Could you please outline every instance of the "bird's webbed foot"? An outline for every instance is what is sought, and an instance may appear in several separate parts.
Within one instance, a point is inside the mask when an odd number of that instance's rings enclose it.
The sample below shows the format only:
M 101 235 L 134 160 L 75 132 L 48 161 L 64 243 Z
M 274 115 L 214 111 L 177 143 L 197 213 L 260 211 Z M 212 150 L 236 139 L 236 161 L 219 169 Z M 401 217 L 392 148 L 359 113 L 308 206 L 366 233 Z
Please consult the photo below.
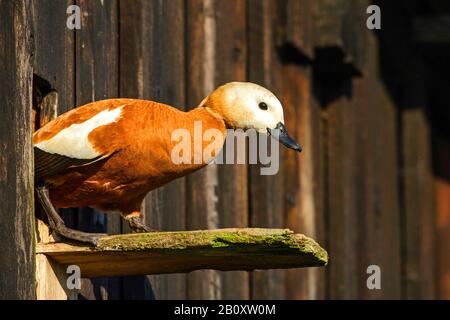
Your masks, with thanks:
M 72 229 L 67 227 L 50 200 L 48 188 L 45 186 L 40 186 L 36 188 L 36 190 L 38 199 L 43 208 L 48 220 L 49 226 L 55 233 L 64 238 L 91 244 L 97 246 L 99 239 L 107 235 L 108 234 L 94 233 L 88 233 Z

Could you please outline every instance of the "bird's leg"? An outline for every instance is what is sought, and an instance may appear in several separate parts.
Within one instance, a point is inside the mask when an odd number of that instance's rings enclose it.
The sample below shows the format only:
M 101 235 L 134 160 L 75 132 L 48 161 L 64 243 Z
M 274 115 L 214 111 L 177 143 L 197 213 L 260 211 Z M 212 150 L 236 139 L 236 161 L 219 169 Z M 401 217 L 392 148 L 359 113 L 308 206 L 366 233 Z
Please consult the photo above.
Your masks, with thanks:
M 95 245 L 97 245 L 98 239 L 106 235 L 107 234 L 93 233 L 88 233 L 68 228 L 65 224 L 62 218 L 61 218 L 51 202 L 49 196 L 49 192 L 47 186 L 40 186 L 36 188 L 38 198 L 47 216 L 49 224 L 51 229 L 59 235 L 67 239 L 88 243 Z
M 129 224 L 130 228 L 131 228 L 132 232 L 139 233 L 150 232 L 154 232 L 158 230 L 156 230 L 151 228 L 142 223 L 140 216 L 140 212 L 133 212 L 133 213 L 125 215 L 124 218 Z

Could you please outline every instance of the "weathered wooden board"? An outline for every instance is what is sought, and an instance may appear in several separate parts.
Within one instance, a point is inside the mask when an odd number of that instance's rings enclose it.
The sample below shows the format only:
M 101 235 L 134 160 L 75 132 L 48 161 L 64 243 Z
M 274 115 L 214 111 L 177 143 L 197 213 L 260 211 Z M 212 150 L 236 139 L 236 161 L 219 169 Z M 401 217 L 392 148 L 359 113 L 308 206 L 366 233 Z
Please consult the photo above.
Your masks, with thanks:
M 294 230 L 301 230 L 311 236 L 317 236 L 317 225 L 321 217 L 316 205 L 318 195 L 315 191 L 315 186 L 321 182 L 320 178 L 316 175 L 315 167 L 319 165 L 314 150 L 314 144 L 317 137 L 313 135 L 316 124 L 312 114 L 311 84 L 312 78 L 310 67 L 292 63 L 283 66 L 283 101 L 286 119 L 293 121 L 289 131 L 301 145 L 304 151 L 300 154 L 287 150 L 281 154 L 283 158 L 285 205 L 286 226 Z M 286 270 L 286 294 L 289 299 L 319 299 L 323 293 L 319 291 L 324 280 L 323 275 L 319 275 L 320 269 L 305 269 L 301 270 Z
M 354 79 L 353 88 L 354 101 L 359 111 L 358 122 L 359 132 L 358 137 L 362 166 L 359 179 L 362 183 L 359 197 L 364 207 L 360 215 L 358 224 L 361 228 L 358 236 L 360 244 L 358 248 L 360 255 L 359 265 L 360 275 L 358 295 L 367 299 L 399 299 L 401 295 L 401 263 L 401 225 L 400 206 L 398 194 L 399 187 L 398 154 L 399 147 L 398 140 L 393 138 L 397 135 L 397 111 L 394 103 L 385 87 L 380 84 L 377 71 L 379 67 L 379 58 L 377 54 L 375 37 L 371 34 L 367 40 L 369 53 L 364 71 L 365 77 Z M 381 283 L 381 290 L 368 290 L 366 282 L 368 277 L 367 268 L 371 265 L 379 266 L 382 274 Z
M 31 1 L 0 1 L 1 18 L 0 23 L 0 68 L 2 72 L 0 79 L 0 98 L 2 102 L 0 109 L 1 113 L 0 122 L 0 196 L 2 200 L 0 204 L 0 242 L 2 246 L 2 253 L 0 257 L 0 299 L 35 299 L 34 214 L 33 205 L 33 160 L 31 141 L 32 119 L 31 115 L 32 105 L 32 71 L 31 51 L 32 47 L 31 30 Z
M 246 30 L 247 25 L 245 0 L 237 0 L 235 1 L 215 1 L 214 8 L 216 20 L 215 25 L 215 74 L 214 82 L 216 86 L 233 81 L 246 81 L 246 63 L 247 59 Z M 246 227 L 248 223 L 248 205 L 247 164 L 227 164 L 218 166 L 218 180 L 217 197 L 218 223 L 219 227 Z M 220 275 L 220 290 L 222 299 L 249 299 L 249 278 L 247 273 L 243 272 L 225 273 Z M 235 146 L 235 159 L 238 152 L 245 153 L 245 147 Z
M 50 83 L 52 89 L 58 93 L 58 113 L 60 114 L 73 108 L 75 103 L 74 97 L 75 93 L 74 88 L 74 46 L 75 32 L 66 27 L 66 20 L 68 16 L 66 13 L 67 8 L 73 1 L 61 1 L 43 0 L 33 3 L 34 53 L 34 68 L 33 72 Z
M 118 275 L 130 275 L 187 272 L 198 269 L 237 270 L 252 270 L 257 269 L 323 266 L 327 264 L 328 258 L 326 251 L 319 246 L 315 241 L 301 234 L 294 234 L 291 230 L 285 229 L 232 228 L 227 229 L 168 232 L 159 232 L 110 236 L 100 239 L 97 247 L 82 246 L 59 243 L 38 244 L 37 254 L 45 254 L 49 256 L 55 261 L 63 265 L 77 264 L 82 272 L 82 277 L 92 277 Z
M 283 148 L 281 155 L 283 159 L 284 214 L 286 219 L 286 226 L 294 230 L 301 230 L 310 236 L 319 236 L 317 225 L 322 223 L 323 216 L 317 205 L 321 201 L 320 194 L 316 192 L 317 186 L 321 188 L 320 163 L 320 153 L 315 152 L 320 143 L 320 135 L 316 134 L 321 119 L 314 116 L 315 107 L 312 95 L 313 90 L 311 60 L 314 56 L 313 25 L 313 16 L 311 12 L 313 3 L 309 1 L 297 1 L 293 0 L 286 3 L 278 2 L 278 24 L 284 27 L 283 43 L 278 44 L 279 48 L 279 57 L 283 63 L 282 68 L 282 88 L 281 99 L 284 107 L 286 123 L 290 126 L 289 131 L 301 145 L 305 151 L 301 155 Z M 324 288 L 324 274 L 322 269 L 293 269 L 286 271 L 286 299 L 312 299 L 323 298 Z
M 37 111 L 37 118 L 34 122 L 37 129 L 53 119 L 58 115 L 73 108 L 75 104 L 74 79 L 75 64 L 74 57 L 74 31 L 67 28 L 66 23 L 67 16 L 65 15 L 67 8 L 71 3 L 64 1 L 43 1 L 33 3 L 34 54 L 33 108 Z M 65 271 L 44 256 L 36 257 L 37 299 L 65 299 L 69 298 L 76 299 L 77 292 L 68 292 L 65 283 Z M 36 236 L 38 242 L 50 239 L 49 228 L 40 220 L 36 220 Z M 63 210 L 62 215 L 67 225 L 74 226 L 77 218 L 73 210 Z
M 118 75 L 119 68 L 118 59 L 119 55 L 118 48 L 118 38 L 117 3 L 113 1 L 100 1 L 80 0 L 78 4 L 81 9 L 81 29 L 75 32 L 75 62 L 76 66 L 75 79 L 75 97 L 77 106 L 94 101 L 118 97 Z M 119 233 L 121 221 L 119 217 L 112 215 L 107 215 L 88 208 L 83 208 L 76 211 L 77 217 L 76 228 L 91 232 L 100 232 Z M 93 299 L 107 299 L 110 293 L 112 298 L 119 296 L 117 292 L 120 285 L 118 279 L 95 279 L 91 281 L 83 281 L 82 285 L 81 294 L 84 298 Z
M 146 99 L 152 99 L 152 89 L 150 85 L 151 73 L 149 54 L 150 55 L 152 51 L 152 24 L 151 1 L 125 1 L 123 0 L 119 2 L 119 10 L 120 14 L 119 18 L 120 26 L 119 32 L 120 48 L 120 72 L 119 95 L 123 97 Z M 133 277 L 124 277 L 123 279 L 121 296 L 126 300 L 141 299 L 155 299 L 152 285 L 148 276 L 135 276 Z M 122 228 L 124 233 L 130 232 L 128 227 L 125 223 Z M 146 204 L 141 208 L 145 212 Z M 144 20 L 146 16 L 148 20 Z
M 183 109 L 185 105 L 184 40 L 184 18 L 185 14 L 183 1 L 120 1 L 120 32 L 121 36 L 120 69 L 120 96 L 126 97 L 147 99 L 162 102 Z M 185 230 L 185 179 L 178 179 L 170 184 L 152 192 L 147 196 L 144 207 L 144 215 L 146 224 L 158 230 Z M 171 275 L 169 276 L 154 276 L 150 277 L 154 293 L 148 291 L 148 283 L 141 279 L 140 284 L 134 279 L 125 280 L 126 293 L 136 297 L 135 291 L 148 292 L 144 296 L 148 297 L 153 294 L 157 299 L 182 299 L 186 297 L 186 275 Z
M 304 59 L 312 60 L 314 57 L 314 44 L 313 40 L 314 36 L 313 30 L 314 24 L 313 5 L 315 4 L 311 1 L 286 0 L 288 1 L 278 1 L 276 4 L 275 14 L 279 17 L 279 25 L 273 30 L 275 33 L 275 42 L 278 47 L 284 47 L 295 52 L 302 55 Z
M 185 41 L 183 29 L 185 13 L 183 0 L 175 1 L 153 1 L 150 13 L 153 15 L 151 51 L 145 56 L 150 62 L 150 80 L 149 84 L 152 91 L 152 100 L 160 101 L 185 110 L 185 92 L 184 45 Z M 145 215 L 147 223 L 161 230 L 185 230 L 185 179 L 179 179 L 166 186 L 151 193 L 146 203 Z M 165 276 L 151 277 L 152 285 L 157 299 L 186 299 L 186 276 L 181 274 Z
M 412 299 L 425 299 L 433 297 L 434 285 L 434 252 L 429 249 L 434 247 L 433 236 L 435 234 L 433 210 L 433 185 L 431 161 L 431 134 L 426 114 L 426 93 L 422 85 L 425 81 L 422 63 L 417 59 L 408 59 L 409 67 L 405 75 L 405 94 L 403 98 L 400 120 L 401 162 L 400 175 L 401 199 L 403 219 L 402 227 L 404 236 L 402 245 L 404 259 L 403 264 L 404 290 L 405 298 Z
M 187 104 L 190 108 L 194 108 L 215 88 L 215 41 L 216 35 L 214 1 L 208 0 L 197 1 L 191 0 L 186 2 L 186 20 L 187 31 L 186 38 L 186 78 Z M 187 228 L 190 230 L 204 228 L 218 228 L 217 189 L 218 182 L 217 165 L 212 164 L 192 174 L 186 178 L 187 183 L 186 200 Z M 193 272 L 187 276 L 187 296 L 191 299 L 220 299 L 220 278 L 216 271 L 205 270 Z
M 314 234 L 327 249 L 330 241 L 328 231 L 329 224 L 328 221 L 328 215 L 327 188 L 327 151 L 325 147 L 327 144 L 326 138 L 327 134 L 327 126 L 326 113 L 320 104 L 316 95 L 312 94 L 309 108 L 309 128 L 305 127 L 305 136 L 301 140 L 305 147 L 305 154 L 311 151 L 311 155 L 305 156 L 304 162 L 313 161 L 312 173 L 301 173 L 301 182 L 313 176 L 313 182 L 311 186 L 313 194 L 313 203 L 311 204 L 314 208 Z M 309 293 L 314 293 L 317 299 L 324 299 L 328 297 L 328 270 L 320 270 L 316 272 L 316 280 L 312 286 L 315 288 Z M 314 90 L 315 84 L 314 77 L 313 78 L 312 87 Z M 310 131 L 311 136 L 308 140 L 307 132 Z M 307 210 L 307 206 L 302 205 L 302 209 Z M 304 167 L 300 164 L 300 171 Z M 310 214 L 306 211 L 301 214 Z
M 327 165 L 327 175 L 326 196 L 329 227 L 328 231 L 329 239 L 328 246 L 330 253 L 333 257 L 333 262 L 328 269 L 329 297 L 335 299 L 343 299 L 357 296 L 358 275 L 357 266 L 357 240 L 358 233 L 353 230 L 358 226 L 357 216 L 363 206 L 358 196 L 362 187 L 360 178 L 362 172 L 361 168 L 362 162 L 358 159 L 357 140 L 357 119 L 358 111 L 354 103 L 343 94 L 326 106 L 327 118 L 327 135 L 326 139 Z M 349 88 L 350 83 L 335 83 L 333 90 L 345 92 Z
M 248 42 L 249 58 L 249 65 L 248 72 L 249 81 L 257 83 L 268 88 L 282 99 L 281 65 L 277 55 L 273 30 L 279 21 L 275 10 L 275 1 L 250 1 L 248 10 L 249 22 Z M 285 223 L 283 212 L 285 203 L 283 183 L 283 146 L 280 147 L 279 167 L 279 171 L 274 175 L 261 175 L 261 165 L 251 165 L 249 175 L 250 224 L 254 227 L 282 227 Z M 251 288 L 253 299 L 283 299 L 285 295 L 285 273 L 280 270 L 271 270 L 269 271 L 257 271 L 252 274 Z M 287 123 L 288 129 L 294 130 L 292 124 Z
M 199 104 L 201 100 L 219 85 L 231 81 L 244 81 L 246 76 L 245 17 L 245 1 L 214 1 L 206 0 L 204 1 L 189 1 L 187 9 L 188 37 L 187 55 L 188 59 L 187 75 L 188 91 L 188 102 L 193 107 Z M 188 228 L 243 227 L 247 225 L 247 180 L 246 167 L 242 165 L 211 165 L 188 178 Z M 248 275 L 244 273 L 229 273 L 220 275 L 216 272 L 208 271 L 199 271 L 188 276 L 188 293 L 190 298 L 247 298 L 249 293 L 248 288 Z

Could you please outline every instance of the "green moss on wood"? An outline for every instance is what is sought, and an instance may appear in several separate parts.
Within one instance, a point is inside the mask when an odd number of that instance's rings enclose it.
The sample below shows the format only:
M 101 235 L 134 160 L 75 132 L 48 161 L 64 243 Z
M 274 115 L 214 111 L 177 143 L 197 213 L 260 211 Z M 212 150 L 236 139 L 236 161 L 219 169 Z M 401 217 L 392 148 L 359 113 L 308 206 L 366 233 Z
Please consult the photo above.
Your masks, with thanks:
M 211 269 L 228 271 L 233 270 L 245 270 L 310 267 L 326 265 L 328 260 L 327 253 L 313 240 L 301 234 L 295 234 L 289 229 L 271 229 L 245 228 L 243 229 L 228 229 L 130 234 L 110 236 L 100 239 L 97 247 L 93 247 L 64 243 L 38 244 L 36 253 L 49 255 L 53 260 L 64 265 L 75 264 L 79 265 L 85 277 L 92 277 L 149 274 L 177 273 L 203 269 Z
M 120 252 L 158 250 L 159 251 L 171 251 L 176 250 L 178 254 L 185 254 L 201 256 L 214 254 L 214 249 L 219 255 L 223 250 L 233 248 L 236 252 L 245 251 L 249 253 L 262 251 L 273 254 L 293 254 L 296 252 L 303 255 L 309 255 L 313 259 L 317 260 L 317 265 L 326 265 L 328 260 L 327 252 L 322 248 L 313 240 L 301 234 L 294 234 L 290 229 L 268 229 L 251 228 L 247 229 L 229 229 L 190 231 L 168 232 L 161 232 L 110 236 L 100 239 L 98 246 L 91 249 L 94 251 L 116 251 Z

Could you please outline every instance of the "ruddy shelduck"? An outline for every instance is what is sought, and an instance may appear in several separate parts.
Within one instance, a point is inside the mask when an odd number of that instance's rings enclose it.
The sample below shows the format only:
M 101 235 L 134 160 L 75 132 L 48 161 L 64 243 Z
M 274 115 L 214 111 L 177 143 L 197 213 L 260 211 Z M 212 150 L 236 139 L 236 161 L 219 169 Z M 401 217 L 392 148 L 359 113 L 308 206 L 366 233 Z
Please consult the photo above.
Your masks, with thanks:
M 35 157 L 35 175 L 38 181 L 37 194 L 46 214 L 51 228 L 58 234 L 66 238 L 95 244 L 100 235 L 85 233 L 67 228 L 57 213 L 55 208 L 81 207 L 91 207 L 106 212 L 119 212 L 135 232 L 152 231 L 140 221 L 140 211 L 143 200 L 148 192 L 178 178 L 186 175 L 204 166 L 212 159 L 196 162 L 177 164 L 171 159 L 171 151 L 176 143 L 171 137 L 174 130 L 181 128 L 193 131 L 195 122 L 201 121 L 203 131 L 211 128 L 218 129 L 225 136 L 227 128 L 255 129 L 259 132 L 268 133 L 288 147 L 301 152 L 301 148 L 287 133 L 284 123 L 283 109 L 279 100 L 268 90 L 256 84 L 243 82 L 232 82 L 219 87 L 203 100 L 198 107 L 186 112 L 161 103 L 135 99 L 112 99 L 94 102 L 76 108 L 61 115 L 35 132 L 33 138 Z

